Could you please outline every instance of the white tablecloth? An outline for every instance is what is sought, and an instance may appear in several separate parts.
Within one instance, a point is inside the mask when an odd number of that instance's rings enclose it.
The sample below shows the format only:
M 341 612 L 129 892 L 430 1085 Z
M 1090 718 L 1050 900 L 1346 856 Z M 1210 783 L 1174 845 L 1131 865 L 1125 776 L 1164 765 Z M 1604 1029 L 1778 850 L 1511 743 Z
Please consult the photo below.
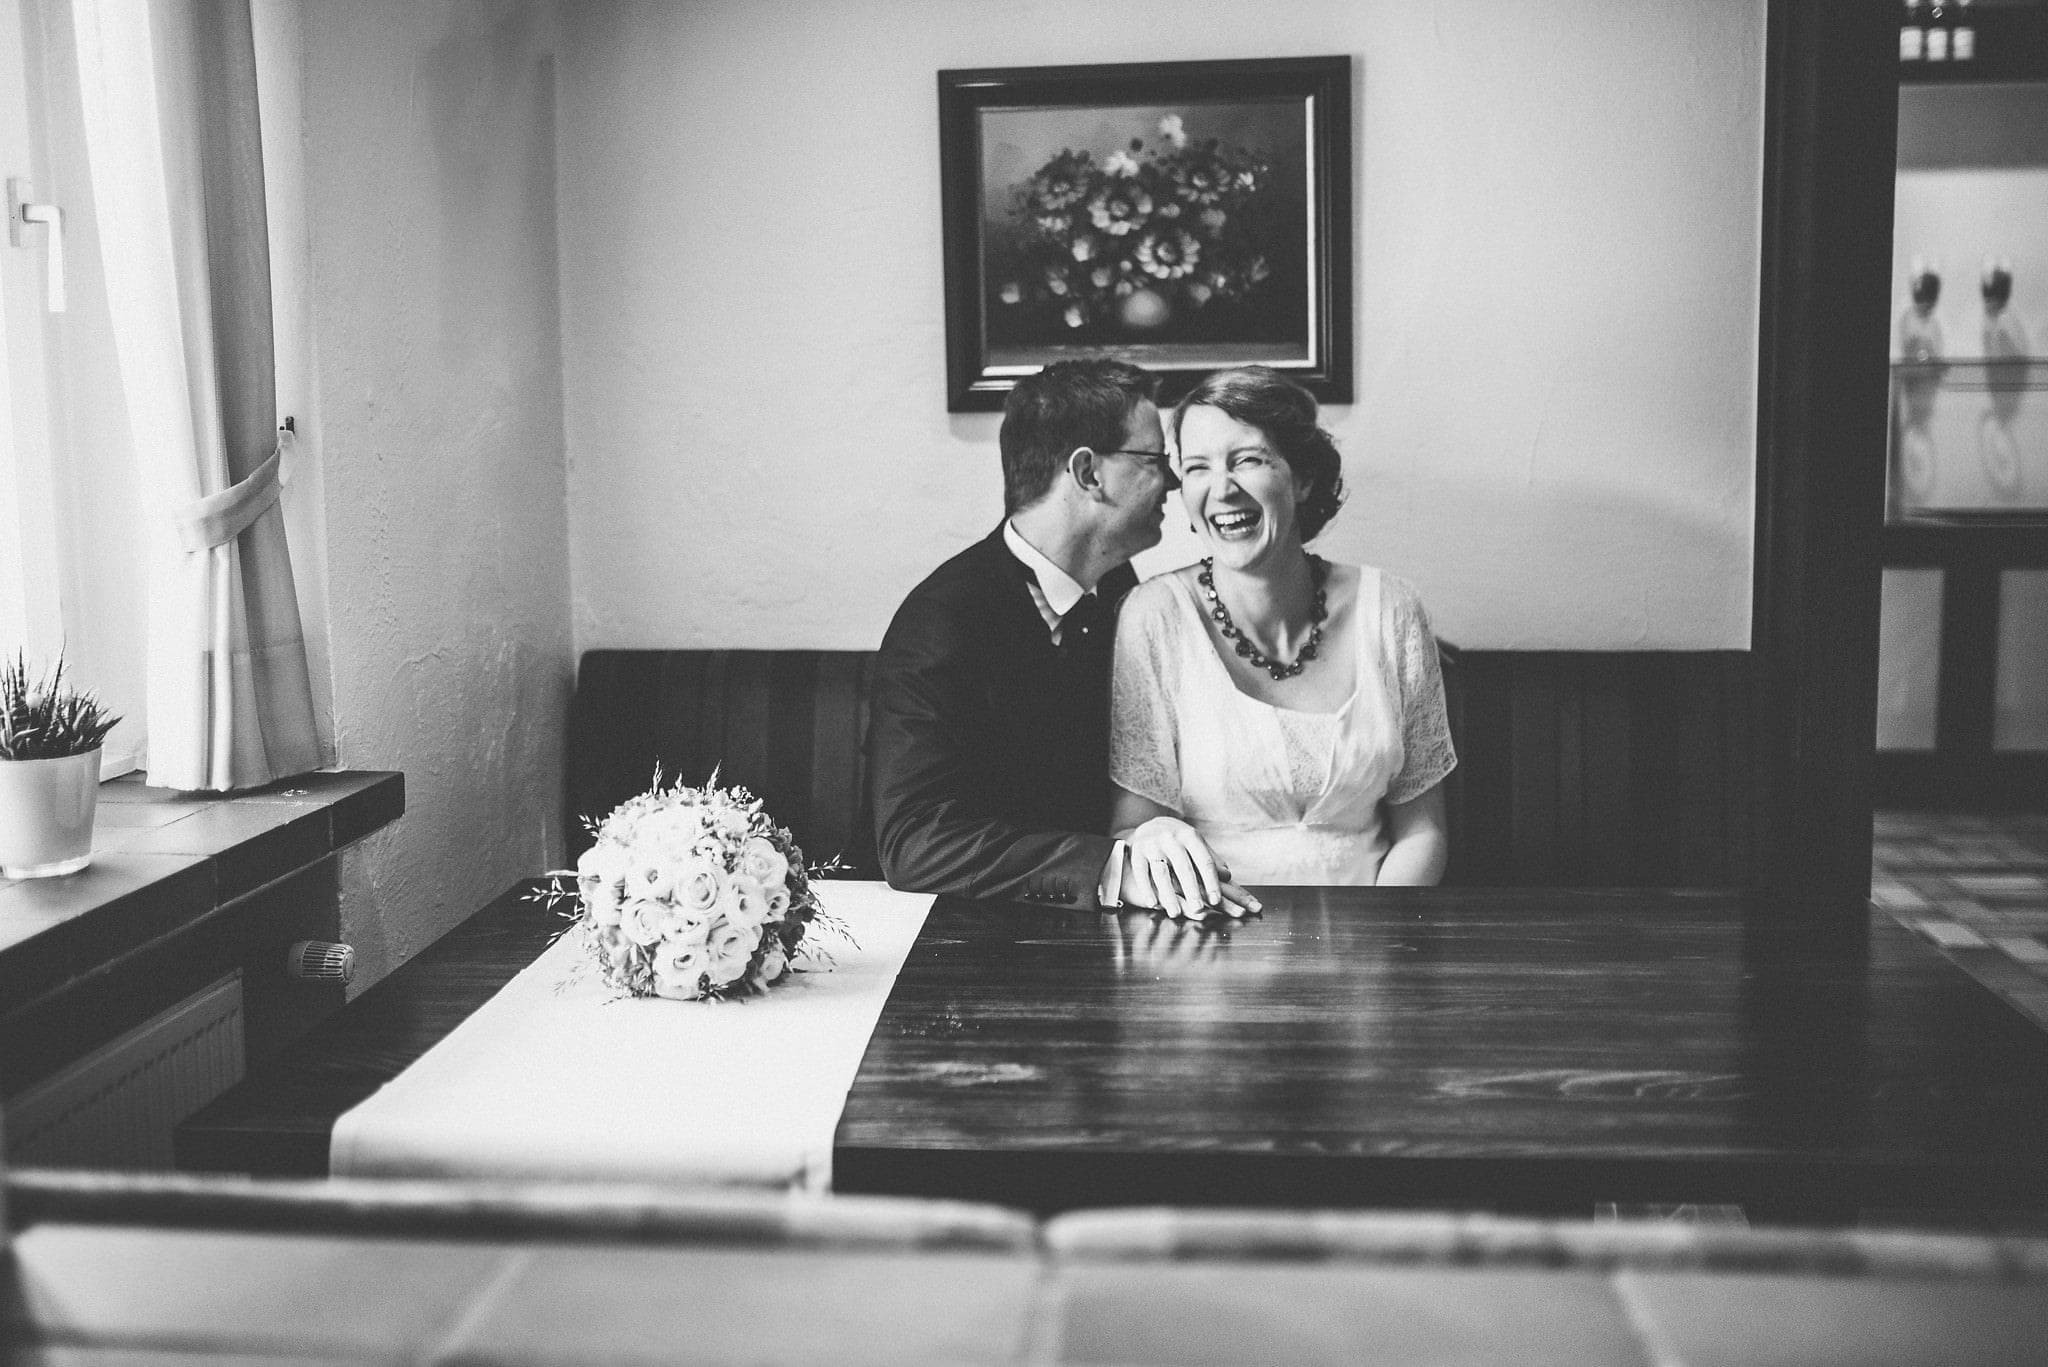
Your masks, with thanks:
M 619 998 L 590 971 L 564 990 L 581 952 L 570 937 L 556 943 L 451 1034 L 378 1092 L 337 1120 L 331 1142 L 330 1171 L 337 1176 L 526 1178 L 732 1184 L 827 1189 L 834 1130 L 879 1013 L 934 899 L 864 882 L 824 882 L 817 886 L 824 909 L 848 923 L 859 948 L 825 935 L 837 966 L 794 974 L 766 994 L 728 1003 Z

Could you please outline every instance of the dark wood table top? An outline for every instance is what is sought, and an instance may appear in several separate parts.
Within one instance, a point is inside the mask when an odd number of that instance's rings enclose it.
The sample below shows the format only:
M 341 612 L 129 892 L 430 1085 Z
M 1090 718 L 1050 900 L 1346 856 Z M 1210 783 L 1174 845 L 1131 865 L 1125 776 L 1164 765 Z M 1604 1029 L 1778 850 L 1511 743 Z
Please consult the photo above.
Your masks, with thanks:
M 1755 1218 L 1838 1220 L 1889 1207 L 1957 1211 L 2048 1207 L 2048 1036 L 1880 913 L 1865 943 L 1827 952 L 1784 941 L 1764 909 L 1733 893 L 1610 890 L 1262 888 L 1265 916 L 1211 934 L 1139 913 L 1106 915 L 940 900 L 912 952 L 876 1029 L 836 1134 L 835 1189 L 976 1198 L 1035 1208 L 1154 1203 L 1402 1205 L 1586 1215 L 1598 1204 L 1738 1203 Z

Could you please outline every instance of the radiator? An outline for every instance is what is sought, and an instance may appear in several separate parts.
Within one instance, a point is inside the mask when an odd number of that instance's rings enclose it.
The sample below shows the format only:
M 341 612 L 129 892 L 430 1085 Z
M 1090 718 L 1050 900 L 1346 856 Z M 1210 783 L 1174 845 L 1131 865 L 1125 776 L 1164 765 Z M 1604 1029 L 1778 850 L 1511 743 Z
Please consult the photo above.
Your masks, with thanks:
M 242 1079 L 245 1065 L 241 977 L 237 971 L 174 1006 L 11 1099 L 6 1106 L 6 1151 L 8 1165 L 153 1170 L 171 1169 L 174 1126 Z

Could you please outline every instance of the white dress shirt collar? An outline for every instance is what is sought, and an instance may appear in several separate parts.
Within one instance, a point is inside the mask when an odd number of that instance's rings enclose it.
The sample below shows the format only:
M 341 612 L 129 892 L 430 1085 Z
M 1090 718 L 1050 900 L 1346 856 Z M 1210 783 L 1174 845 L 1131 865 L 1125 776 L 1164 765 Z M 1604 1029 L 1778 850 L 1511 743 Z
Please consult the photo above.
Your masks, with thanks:
M 1031 544 L 1019 533 L 1011 521 L 1006 520 L 1002 527 L 1005 544 L 1017 558 L 1033 571 L 1039 593 L 1044 599 L 1043 611 L 1050 615 L 1048 629 L 1056 629 L 1058 623 L 1089 590 Z

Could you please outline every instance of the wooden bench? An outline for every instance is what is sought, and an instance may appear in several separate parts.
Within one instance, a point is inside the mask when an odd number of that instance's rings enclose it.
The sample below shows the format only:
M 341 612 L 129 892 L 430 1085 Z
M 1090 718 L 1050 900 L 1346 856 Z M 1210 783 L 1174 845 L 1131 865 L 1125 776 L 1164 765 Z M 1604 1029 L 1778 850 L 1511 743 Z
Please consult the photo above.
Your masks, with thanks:
M 1740 886 L 1748 881 L 1755 844 L 1750 656 L 1739 652 L 1663 653 L 1479 652 L 1445 648 L 1447 698 L 1460 765 L 1448 781 L 1453 882 L 1483 886 Z M 567 848 L 572 859 L 591 843 L 583 822 L 647 787 L 658 765 L 664 778 L 741 784 L 760 796 L 815 863 L 837 856 L 847 877 L 878 878 L 864 747 L 873 652 L 605 650 L 583 657 L 568 724 Z M 506 893 L 362 995 L 289 1051 L 178 1127 L 177 1162 L 182 1169 L 310 1176 L 324 1173 L 331 1122 L 429 1049 L 544 948 L 559 919 L 521 899 L 525 884 Z
M 1452 852 L 1451 881 L 1474 885 L 1737 886 L 1747 882 L 1753 851 L 1751 658 L 1744 652 L 1480 652 L 1445 647 L 1447 698 L 1460 765 L 1447 782 Z M 573 857 L 590 844 L 582 822 L 646 787 L 657 765 L 668 778 L 739 783 L 763 798 L 813 860 L 840 856 L 851 876 L 878 878 L 864 748 L 873 652 L 605 650 L 584 655 L 569 720 L 568 849 Z

